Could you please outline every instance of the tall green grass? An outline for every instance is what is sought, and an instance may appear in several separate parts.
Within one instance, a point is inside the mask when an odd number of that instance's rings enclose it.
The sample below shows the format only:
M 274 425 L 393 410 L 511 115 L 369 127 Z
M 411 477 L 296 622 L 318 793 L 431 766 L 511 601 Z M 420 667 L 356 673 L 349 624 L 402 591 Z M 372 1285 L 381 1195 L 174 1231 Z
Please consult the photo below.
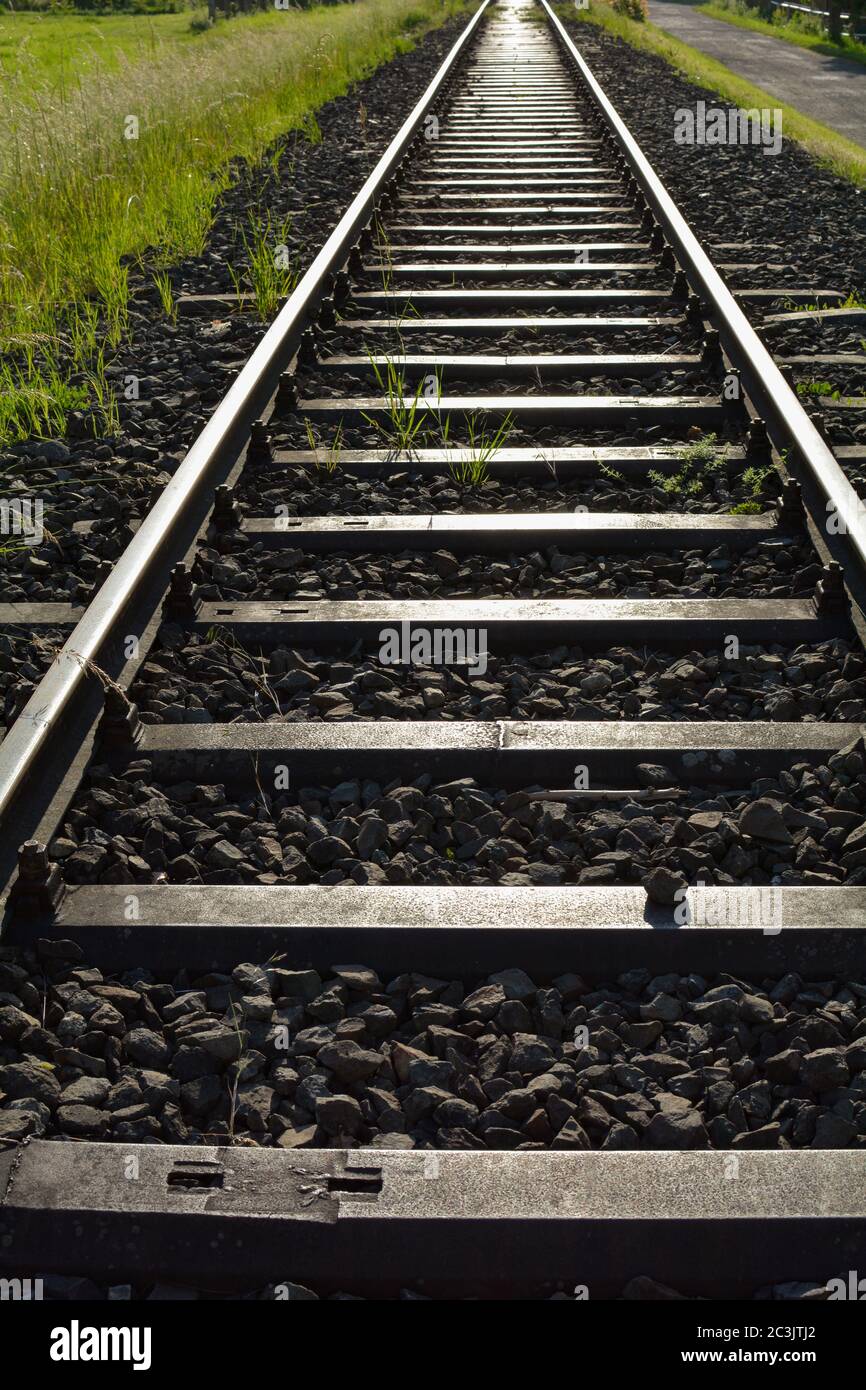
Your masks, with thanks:
M 39 416 L 26 401 L 42 362 L 55 385 L 65 366 L 73 373 L 93 371 L 97 337 L 115 345 L 127 332 L 128 264 L 147 251 L 148 262 L 163 267 L 204 250 L 217 199 L 231 180 L 230 161 L 238 157 L 257 163 L 278 134 L 304 127 L 319 104 L 345 92 L 352 82 L 412 45 L 416 36 L 463 9 L 462 0 L 362 0 L 352 3 L 250 16 L 184 43 L 155 41 L 145 58 L 132 59 L 114 49 L 110 68 L 87 68 L 59 84 L 55 74 L 25 62 L 3 79 L 5 101 L 0 102 L 0 350 L 22 365 L 24 375 L 16 391 L 22 410 L 6 411 L 0 438 L 24 437 L 41 418 L 45 428 L 61 429 L 65 395 L 57 395 L 57 408 Z

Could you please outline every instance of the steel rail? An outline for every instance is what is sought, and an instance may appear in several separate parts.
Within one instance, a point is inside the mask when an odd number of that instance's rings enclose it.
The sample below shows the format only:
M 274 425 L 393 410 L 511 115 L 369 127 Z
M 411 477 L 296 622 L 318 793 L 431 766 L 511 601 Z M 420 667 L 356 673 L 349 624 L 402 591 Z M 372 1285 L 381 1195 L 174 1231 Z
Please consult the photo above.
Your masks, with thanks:
M 827 516 L 838 516 L 849 552 L 866 575 L 866 512 L 858 494 L 750 323 L 640 147 L 617 112 L 547 0 L 539 0 L 557 37 L 576 67 L 605 120 L 642 193 L 664 231 L 693 289 L 705 297 L 716 319 L 721 342 L 738 368 L 747 374 L 746 388 L 772 433 L 773 427 L 795 448 L 827 501 Z
M 6 852 L 18 794 L 44 755 L 61 720 L 92 678 L 89 673 L 135 596 L 140 593 L 182 529 L 191 504 L 202 496 L 216 465 L 233 448 L 240 453 L 240 442 L 275 390 L 280 375 L 297 351 L 300 339 L 334 274 L 343 266 L 356 239 L 367 224 L 386 183 L 391 179 L 420 129 L 425 116 L 442 92 L 492 0 L 483 0 L 430 83 L 184 458 L 183 462 L 144 521 L 0 745 L 0 857 Z

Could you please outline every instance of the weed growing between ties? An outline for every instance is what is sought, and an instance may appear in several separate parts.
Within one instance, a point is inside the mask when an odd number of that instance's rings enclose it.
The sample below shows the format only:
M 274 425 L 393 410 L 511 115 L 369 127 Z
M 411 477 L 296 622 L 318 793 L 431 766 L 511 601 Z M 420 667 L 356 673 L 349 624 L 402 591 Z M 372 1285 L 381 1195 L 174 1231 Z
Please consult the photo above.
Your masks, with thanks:
M 681 466 L 671 474 L 663 474 L 657 470 L 651 470 L 647 476 L 652 483 L 670 497 L 700 497 L 712 492 L 717 478 L 726 467 L 725 446 L 719 444 L 716 433 L 709 433 L 685 447 L 681 454 Z M 731 507 L 731 513 L 743 514 L 760 513 L 766 505 L 762 500 L 768 481 L 777 474 L 772 462 L 749 465 L 742 474 L 742 481 L 751 496 Z M 605 465 L 599 465 L 601 471 L 614 482 L 622 476 Z
M 403 375 L 393 360 L 386 357 L 383 366 L 378 363 L 372 354 L 368 354 L 372 369 L 383 398 L 386 417 L 385 422 L 365 412 L 362 418 L 383 437 L 389 454 L 415 456 L 418 448 L 424 446 L 429 436 L 427 402 L 434 398 L 438 402 L 442 394 L 438 377 L 432 378 L 432 390 L 428 393 L 425 380 L 420 381 L 413 394 L 409 394 Z
M 480 487 L 488 480 L 490 463 L 497 451 L 505 446 L 513 426 L 513 415 L 509 412 L 491 435 L 487 431 L 486 415 L 467 417 L 466 424 L 469 442 L 468 456 L 460 457 L 450 456 L 448 462 L 449 474 L 457 485 L 463 487 Z
M 175 322 L 177 317 L 177 308 L 171 279 L 166 271 L 158 269 L 153 272 L 153 278 L 159 297 L 161 306 L 166 318 L 171 322 Z
M 406 385 L 402 372 L 395 361 L 386 357 L 382 365 L 368 353 L 372 369 L 383 398 L 385 420 L 364 412 L 363 419 L 380 435 L 390 458 L 416 459 L 421 448 L 445 451 L 447 471 L 456 486 L 480 488 L 488 481 L 491 461 L 507 442 L 515 422 L 510 412 L 495 426 L 490 422 L 487 412 L 482 410 L 465 414 L 461 421 L 467 444 L 459 444 L 451 437 L 452 416 L 438 408 L 441 397 L 441 377 L 435 374 L 420 381 L 414 391 Z
M 719 446 L 716 433 L 709 433 L 685 447 L 681 454 L 681 468 L 669 475 L 651 469 L 647 475 L 650 481 L 668 495 L 677 496 L 684 494 L 691 496 L 699 496 L 711 491 L 717 475 L 725 466 L 724 446 Z
M 842 392 L 827 380 L 807 379 L 797 383 L 796 389 L 797 393 L 801 398 L 815 397 L 837 400 L 841 399 Z
M 735 514 L 754 514 L 759 513 L 765 509 L 765 504 L 760 499 L 765 490 L 768 479 L 776 473 L 772 462 L 761 465 L 751 465 L 744 470 L 743 481 L 752 494 L 752 497 L 731 507 L 731 512 Z
M 343 428 L 342 421 L 336 428 L 333 439 L 330 445 L 321 447 L 309 420 L 305 420 L 305 429 L 310 449 L 314 456 L 314 466 L 318 472 L 333 477 L 339 467 L 343 448 Z
M 841 309 L 866 309 L 866 298 L 861 290 L 851 289 L 843 303 L 833 307 Z M 782 298 L 782 305 L 786 312 L 795 312 L 793 311 L 816 313 L 820 312 L 824 306 L 815 303 L 803 304 L 788 298 Z

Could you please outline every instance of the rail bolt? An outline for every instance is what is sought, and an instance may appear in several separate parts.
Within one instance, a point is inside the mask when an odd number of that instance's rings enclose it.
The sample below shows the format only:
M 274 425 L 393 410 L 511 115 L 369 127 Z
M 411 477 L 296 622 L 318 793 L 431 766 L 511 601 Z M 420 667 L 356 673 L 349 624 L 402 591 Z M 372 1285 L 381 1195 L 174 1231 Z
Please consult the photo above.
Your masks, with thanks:
M 169 587 L 162 609 L 163 616 L 166 620 L 189 621 L 194 620 L 195 608 L 191 575 L 184 564 L 180 563 L 172 568 Z
M 831 561 L 823 568 L 821 578 L 817 581 L 814 593 L 814 601 L 817 612 L 821 616 L 839 613 L 846 609 L 846 596 L 843 579 L 842 565 L 836 561 Z
M 335 326 L 336 322 L 336 314 L 334 301 L 331 296 L 325 296 L 320 303 L 318 314 L 318 322 L 321 327 L 326 328 L 331 328 Z
M 782 490 L 777 506 L 777 515 L 780 522 L 784 522 L 790 525 L 801 525 L 803 518 L 803 504 L 801 484 L 793 478 L 786 478 L 783 483 Z
M 298 361 L 307 365 L 316 365 L 318 362 L 318 357 L 316 339 L 314 332 L 310 329 L 306 329 L 302 335 L 298 351 Z
M 234 490 L 231 486 L 224 484 L 215 489 L 212 522 L 217 531 L 226 531 L 237 529 L 239 522 Z
M 93 600 L 112 572 L 113 568 L 111 561 L 104 559 L 99 561 L 91 581 L 89 589 L 89 601 Z
M 756 416 L 750 420 L 748 428 L 747 455 L 750 459 L 765 458 L 770 454 L 771 447 L 770 440 L 765 421 L 760 417 Z
M 689 287 L 687 278 L 684 271 L 678 267 L 675 271 L 672 282 L 671 297 L 676 300 L 688 301 L 689 297 Z
M 702 350 L 702 363 L 705 367 L 719 364 L 721 358 L 721 346 L 718 330 L 710 329 L 704 334 Z
M 18 874 L 10 892 L 10 906 L 16 915 L 25 912 L 38 914 L 53 913 L 59 905 L 66 891 L 59 865 L 49 861 L 47 846 L 37 840 L 28 840 L 20 846 L 18 854 Z
M 247 461 L 257 462 L 270 460 L 272 456 L 271 445 L 271 437 L 264 421 L 258 420 L 251 425 L 250 440 L 247 453 Z
M 293 372 L 286 372 L 281 375 L 275 399 L 275 407 L 282 414 L 294 413 L 298 407 L 298 396 Z
M 97 733 L 103 747 L 127 750 L 138 745 L 143 735 L 143 727 L 140 721 L 138 708 L 136 704 L 129 700 L 120 687 L 114 684 L 106 686 L 104 693 L 104 708 Z

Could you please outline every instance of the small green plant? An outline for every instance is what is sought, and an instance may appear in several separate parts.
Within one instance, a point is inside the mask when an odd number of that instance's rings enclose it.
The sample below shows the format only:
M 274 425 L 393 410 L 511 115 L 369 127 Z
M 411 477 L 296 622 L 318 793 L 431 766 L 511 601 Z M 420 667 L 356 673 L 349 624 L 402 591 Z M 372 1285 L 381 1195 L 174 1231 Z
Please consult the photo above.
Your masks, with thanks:
M 620 483 L 624 482 L 624 475 L 618 470 L 602 461 L 598 461 L 598 466 L 599 472 L 610 481 Z
M 245 1045 L 249 1035 L 242 1027 L 244 1019 L 243 1007 L 233 1000 L 229 1006 L 229 1026 L 234 1029 L 237 1043 L 237 1057 L 231 1065 L 226 1078 L 229 1103 L 229 1114 L 227 1123 L 229 1143 L 235 1143 L 236 1130 L 238 1094 L 241 1076 L 247 1057 Z
M 387 425 L 365 412 L 363 418 L 386 438 L 391 452 L 412 457 L 422 445 L 427 433 L 427 411 L 422 401 L 426 400 L 424 380 L 420 382 L 413 396 L 407 396 L 403 376 L 392 359 L 385 357 L 384 362 L 384 373 L 372 354 L 368 354 L 375 377 L 384 398 L 384 405 L 388 418 Z M 437 400 L 441 393 L 440 383 L 437 377 Z
M 310 421 L 305 418 L 305 429 L 310 449 L 314 455 L 314 464 L 316 469 L 332 477 L 339 466 L 343 445 L 343 426 L 342 421 L 337 427 L 332 444 L 320 454 L 319 442 L 316 437 Z
M 153 279 L 159 296 L 161 307 L 167 319 L 172 322 L 176 321 L 178 309 L 170 276 L 165 270 L 154 270 Z
M 46 351 L 37 358 L 33 344 L 26 344 L 18 362 L 10 359 L 0 360 L 0 443 L 10 443 L 31 438 L 44 438 L 65 434 L 70 411 L 85 408 L 88 402 L 87 387 L 81 384 L 70 385 L 53 353 Z
M 773 475 L 775 471 L 771 462 L 761 465 L 751 465 L 744 470 L 742 480 L 745 486 L 755 495 L 763 491 L 767 478 Z
M 838 400 L 842 397 L 840 390 L 833 387 L 832 383 L 824 380 L 807 379 L 797 383 L 796 390 L 799 397 L 816 397 Z
M 711 487 L 714 475 L 724 466 L 724 457 L 719 449 L 716 433 L 710 433 L 686 446 L 679 455 L 682 461 L 679 470 L 669 475 L 663 474 L 657 470 L 650 470 L 647 475 L 650 481 L 669 495 L 700 496 Z
M 765 487 L 766 482 L 769 477 L 774 476 L 776 471 L 772 463 L 757 465 L 750 465 L 743 471 L 742 482 L 751 495 L 748 499 L 734 505 L 730 508 L 732 514 L 756 514 L 764 510 L 760 497 Z M 782 460 L 784 462 L 784 454 Z
M 323 138 L 321 129 L 315 116 L 312 111 L 308 111 L 304 116 L 301 122 L 300 129 L 307 140 L 310 144 L 317 145 L 321 143 Z
M 803 304 L 795 301 L 786 296 L 782 301 L 782 306 L 786 312 L 800 311 L 801 312 L 818 313 L 822 311 L 822 306 L 817 303 L 811 303 Z M 866 309 L 866 300 L 864 300 L 863 292 L 852 289 L 842 303 L 835 307 L 842 309 Z
M 785 312 L 803 312 L 816 313 L 820 312 L 820 306 L 816 303 L 811 303 L 803 304 L 794 300 L 789 297 L 782 298 L 782 307 Z
M 67 317 L 65 343 L 74 369 L 81 370 L 91 361 L 97 350 L 99 323 L 99 311 L 97 305 L 91 300 L 85 300 L 70 308 Z
M 500 423 L 492 435 L 487 433 L 486 414 L 466 416 L 466 425 L 469 443 L 467 456 L 448 459 L 448 470 L 454 482 L 461 487 L 481 487 L 488 481 L 490 463 L 496 452 L 505 445 L 513 427 L 513 415 L 509 412 Z
M 278 140 L 266 153 L 263 159 L 263 166 L 267 170 L 266 181 L 270 182 L 279 183 L 280 179 L 281 164 L 286 151 L 286 145 L 284 141 Z M 291 173 L 295 169 L 293 160 Z
M 105 371 L 104 350 L 100 347 L 93 365 L 84 375 L 90 398 L 95 404 L 93 417 L 94 431 L 106 436 L 120 435 L 121 427 L 117 397 L 107 379 Z

